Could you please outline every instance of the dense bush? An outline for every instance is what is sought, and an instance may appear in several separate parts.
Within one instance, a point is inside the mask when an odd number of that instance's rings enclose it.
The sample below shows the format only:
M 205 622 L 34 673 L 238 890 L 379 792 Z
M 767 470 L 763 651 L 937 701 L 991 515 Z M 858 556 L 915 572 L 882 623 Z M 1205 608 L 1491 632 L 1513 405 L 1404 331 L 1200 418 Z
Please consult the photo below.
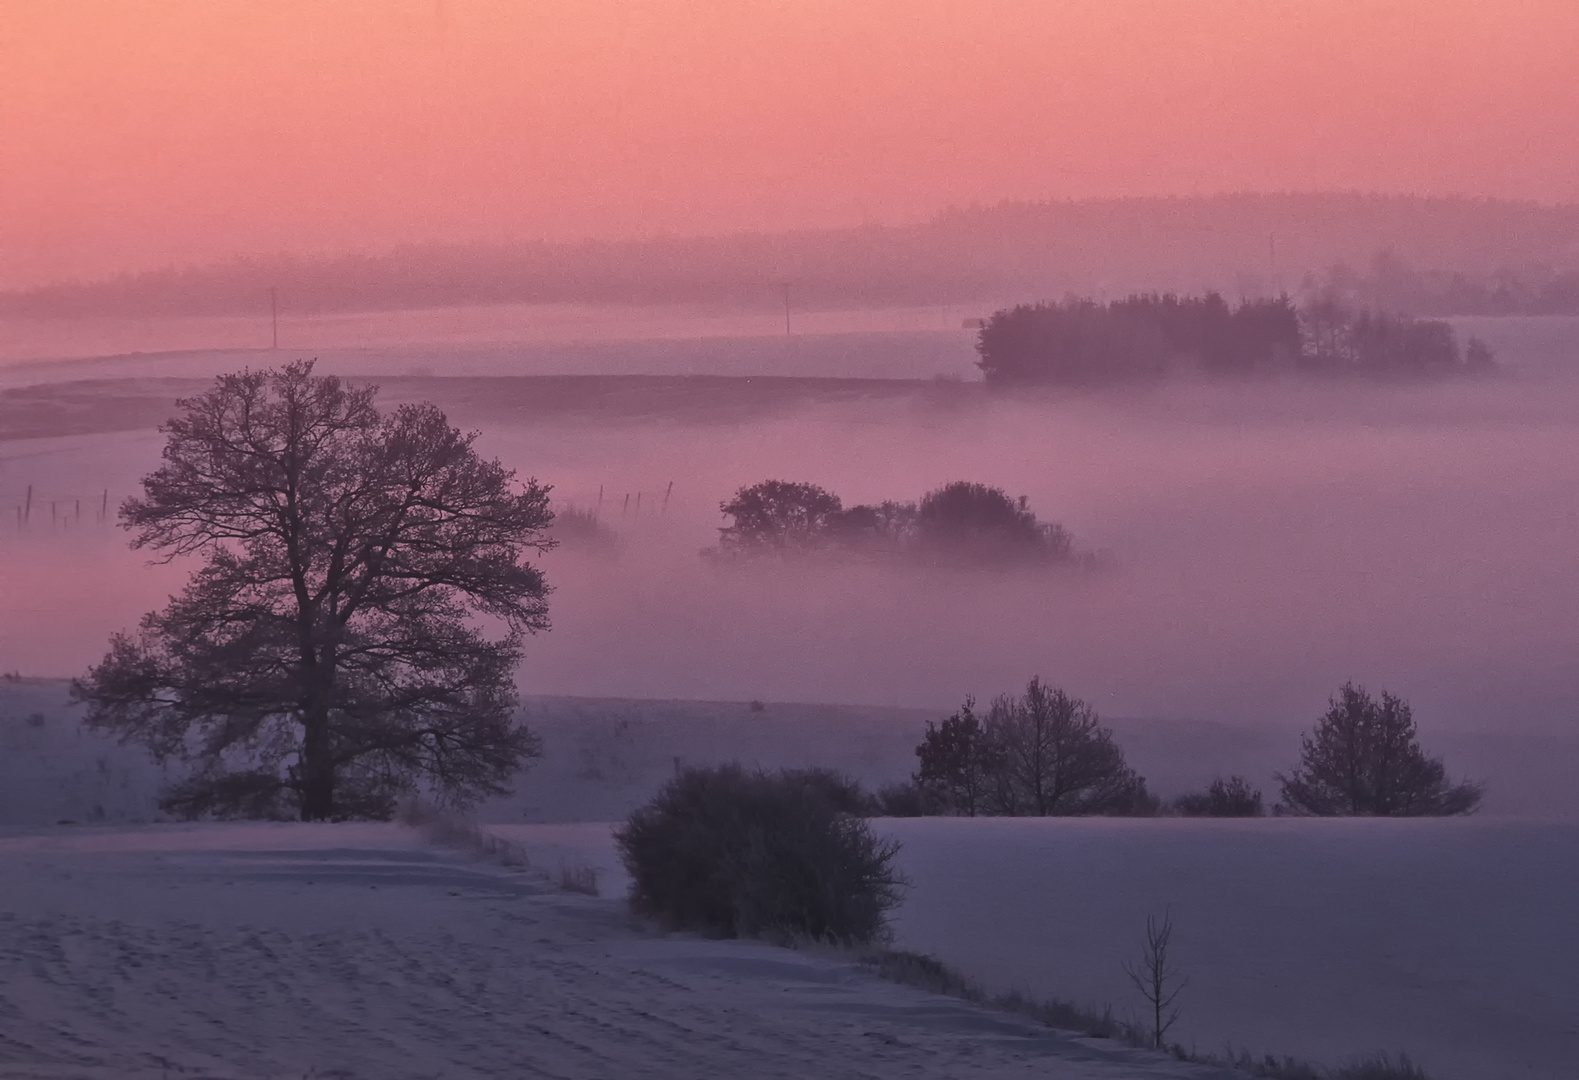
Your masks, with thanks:
M 948 813 L 950 808 L 933 789 L 914 779 L 888 785 L 878 790 L 872 801 L 870 812 L 873 816 L 894 817 L 912 817 L 935 816 Z
M 1427 757 L 1420 747 L 1410 705 L 1385 691 L 1378 703 L 1363 688 L 1345 683 L 1312 733 L 1303 738 L 1300 765 L 1288 774 L 1278 776 L 1282 789 L 1279 811 L 1322 816 L 1446 816 L 1473 812 L 1482 797 L 1482 789 L 1474 783 L 1449 783 L 1442 760 Z
M 1252 787 L 1244 777 L 1232 776 L 1226 779 L 1218 778 L 1213 780 L 1205 792 L 1190 793 L 1177 798 L 1173 805 L 1175 811 L 1184 816 L 1223 817 L 1258 817 L 1264 814 L 1263 798 L 1260 790 Z
M 1024 496 L 1013 498 L 1001 489 L 964 480 L 946 484 L 924 495 L 918 504 L 892 501 L 845 507 L 839 496 L 811 483 L 769 480 L 741 488 L 719 507 L 730 523 L 721 528 L 718 547 L 703 553 L 715 557 L 806 554 L 816 552 L 911 558 L 960 564 L 1018 564 L 1069 560 L 1074 552 L 1071 537 L 1061 525 L 1039 521 Z
M 728 936 L 790 935 L 845 942 L 870 942 L 883 934 L 886 913 L 899 902 L 903 881 L 894 866 L 898 842 L 878 839 L 861 816 L 871 805 L 855 783 L 826 770 L 787 770 L 772 774 L 729 766 L 684 769 L 616 832 L 616 842 L 631 880 L 631 908 L 670 927 Z
M 938 725 L 930 724 L 916 752 L 921 764 L 915 782 L 930 794 L 942 812 L 973 816 L 980 814 L 1010 816 L 1149 815 L 1160 807 L 1090 705 L 1034 678 L 1020 697 L 1003 695 L 993 701 L 984 720 L 975 715 L 973 700 L 967 700 L 961 710 Z

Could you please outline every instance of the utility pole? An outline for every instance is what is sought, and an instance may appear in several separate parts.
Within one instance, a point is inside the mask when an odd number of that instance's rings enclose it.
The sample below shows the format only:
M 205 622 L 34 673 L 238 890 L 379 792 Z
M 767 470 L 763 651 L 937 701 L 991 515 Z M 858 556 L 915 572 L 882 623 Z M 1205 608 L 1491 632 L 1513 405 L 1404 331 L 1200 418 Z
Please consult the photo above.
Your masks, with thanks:
M 785 327 L 786 337 L 791 337 L 790 304 L 790 293 L 791 283 L 787 281 L 782 283 L 783 294 L 784 298 L 785 320 Z
M 278 322 L 277 289 L 271 285 L 269 290 L 271 313 L 271 350 L 278 350 Z

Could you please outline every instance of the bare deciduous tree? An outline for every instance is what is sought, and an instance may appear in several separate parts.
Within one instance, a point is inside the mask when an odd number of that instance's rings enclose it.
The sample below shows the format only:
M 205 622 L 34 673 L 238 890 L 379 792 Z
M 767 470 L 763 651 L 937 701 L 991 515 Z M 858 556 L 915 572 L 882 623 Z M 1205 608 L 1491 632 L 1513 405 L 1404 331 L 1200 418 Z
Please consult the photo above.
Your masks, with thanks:
M 1303 737 L 1300 766 L 1287 775 L 1279 774 L 1283 811 L 1323 816 L 1363 815 L 1376 816 L 1441 816 L 1470 813 L 1478 806 L 1483 790 L 1469 781 L 1452 785 L 1441 760 L 1427 757 L 1419 744 L 1409 703 L 1385 691 L 1378 703 L 1363 688 L 1347 682 L 1338 692 L 1312 734 Z
M 433 405 L 408 405 L 384 415 L 374 406 L 375 388 L 352 388 L 300 361 L 279 370 L 226 375 L 165 425 L 164 463 L 121 508 L 122 526 L 135 531 L 134 547 L 206 560 L 166 609 L 146 615 L 136 636 L 116 635 L 104 660 L 73 686 L 92 726 L 147 745 L 157 757 L 193 761 L 196 772 L 167 796 L 167 807 L 188 814 L 299 816 L 308 820 L 387 815 L 398 796 L 421 785 L 454 802 L 496 792 L 539 747 L 534 735 L 516 723 L 513 675 L 525 634 L 547 629 L 546 582 L 523 553 L 552 547 L 547 489 L 481 457 Z M 488 637 L 475 621 L 480 614 L 504 631 Z
M 1172 964 L 1169 958 L 1173 928 L 1170 913 L 1166 912 L 1160 924 L 1153 915 L 1147 918 L 1145 949 L 1139 963 L 1123 963 L 1123 970 L 1145 999 L 1152 1012 L 1152 1038 L 1155 1049 L 1163 1049 L 1167 1033 L 1176 1023 L 1181 1011 L 1176 1004 L 1179 996 L 1188 985 L 1188 980 Z
M 1144 782 L 1126 763 L 1124 755 L 1089 704 L 1033 677 L 1021 697 L 1002 695 L 992 703 L 985 724 L 985 737 L 1003 764 L 999 781 L 989 792 L 998 813 L 1039 815 L 1120 814 L 1142 811 L 1152 803 Z

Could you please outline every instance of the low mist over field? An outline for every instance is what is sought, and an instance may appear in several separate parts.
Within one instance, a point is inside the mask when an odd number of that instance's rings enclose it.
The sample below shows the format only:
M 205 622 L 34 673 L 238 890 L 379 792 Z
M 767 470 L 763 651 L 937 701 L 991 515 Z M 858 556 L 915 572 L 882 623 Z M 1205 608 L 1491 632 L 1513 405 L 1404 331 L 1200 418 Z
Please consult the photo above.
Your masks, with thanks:
M 944 707 L 1014 688 L 1033 672 L 1065 685 L 1114 715 L 1213 719 L 1305 727 L 1336 685 L 1349 678 L 1407 695 L 1427 728 L 1533 731 L 1567 726 L 1579 694 L 1579 633 L 1568 616 L 1579 594 L 1570 548 L 1579 488 L 1579 382 L 1564 365 L 1579 339 L 1568 322 L 1483 320 L 1472 327 L 1497 345 L 1508 374 L 1490 382 L 1414 385 L 1293 383 L 1190 385 L 1002 397 L 967 383 L 827 384 L 725 379 L 638 383 L 387 377 L 387 400 L 433 399 L 480 435 L 480 449 L 553 486 L 557 504 L 594 510 L 619 539 L 612 553 L 567 544 L 542 559 L 553 586 L 553 631 L 531 640 L 520 685 L 531 693 L 844 702 Z M 71 675 L 99 657 L 110 632 L 131 627 L 182 581 L 185 567 L 145 568 L 119 530 L 94 522 L 108 490 L 110 510 L 158 460 L 159 436 L 139 430 L 7 441 L 0 479 L 8 583 L 0 666 L 34 674 Z M 820 563 L 716 567 L 698 557 L 723 523 L 717 505 L 742 485 L 769 478 L 814 481 L 853 503 L 912 499 L 951 479 L 979 480 L 1028 497 L 1033 511 L 1070 529 L 1079 549 L 1102 554 L 1097 569 L 994 571 Z M 87 432 L 140 412 L 146 430 L 170 398 L 205 386 L 196 381 L 89 385 L 8 398 L 9 417 L 55 415 Z M 171 371 L 251 359 L 187 357 Z M 378 353 L 360 353 L 344 366 L 376 373 Z M 31 523 L 15 523 L 29 484 L 34 488 Z
M 1579 5 L 1573 1 L 755 0 L 709 4 L 581 0 L 83 4 L 2 0 L 0 32 L 0 1077 L 72 1080 L 770 1077 L 780 1080 L 1560 1080 L 1579 1063 L 1579 475 Z

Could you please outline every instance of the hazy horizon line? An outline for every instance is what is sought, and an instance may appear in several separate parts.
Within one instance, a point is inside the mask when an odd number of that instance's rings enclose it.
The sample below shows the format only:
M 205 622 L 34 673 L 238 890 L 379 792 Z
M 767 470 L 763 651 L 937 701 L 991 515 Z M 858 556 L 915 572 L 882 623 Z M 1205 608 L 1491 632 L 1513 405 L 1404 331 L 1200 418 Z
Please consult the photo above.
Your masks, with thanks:
M 563 251 L 753 240 L 834 237 L 922 230 L 965 220 L 1003 214 L 1047 212 L 1079 208 L 1208 205 L 1237 202 L 1355 204 L 1422 204 L 1427 206 L 1517 210 L 1540 213 L 1579 213 L 1579 201 L 1557 201 L 1455 192 L 1438 194 L 1353 188 L 1278 189 L 1274 190 L 1232 189 L 1201 193 L 1074 196 L 949 203 L 924 216 L 901 220 L 792 227 L 735 228 L 709 232 L 668 229 L 615 236 L 589 234 L 568 238 L 514 236 L 498 240 L 432 239 L 316 250 L 299 248 L 239 249 L 224 257 L 169 262 L 97 276 L 69 276 L 41 280 L 27 285 L 0 288 L 0 297 L 18 299 L 43 292 L 130 283 L 172 274 L 200 274 L 243 266 L 273 263 L 307 265 L 356 260 L 375 260 L 420 253 L 484 253 L 531 249 Z

